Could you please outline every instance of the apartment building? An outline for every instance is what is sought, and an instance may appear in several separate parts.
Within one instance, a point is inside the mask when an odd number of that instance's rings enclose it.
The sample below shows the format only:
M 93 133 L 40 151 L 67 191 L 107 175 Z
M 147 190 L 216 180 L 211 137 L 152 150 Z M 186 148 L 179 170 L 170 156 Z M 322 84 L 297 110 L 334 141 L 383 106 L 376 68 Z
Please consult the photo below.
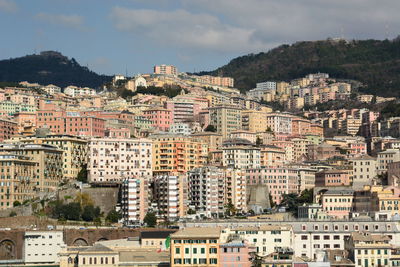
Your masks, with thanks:
M 151 108 L 153 109 L 148 109 L 143 111 L 143 115 L 151 121 L 152 121 L 152 127 L 158 130 L 163 131 L 168 131 L 170 127 L 173 123 L 173 115 L 171 111 L 171 110 L 166 109 L 162 108 Z
M 256 147 L 253 143 L 245 139 L 228 139 L 223 143 L 222 148 L 222 164 L 227 167 L 239 169 L 254 168 L 260 168 L 260 148 Z
M 193 121 L 195 116 L 198 116 L 199 112 L 200 112 L 201 106 L 192 99 L 188 98 L 174 98 L 174 99 L 167 101 L 164 106 L 167 110 L 171 111 L 171 115 L 173 119 L 173 123 L 179 123 Z
M 226 204 L 232 204 L 236 211 L 241 212 L 247 212 L 247 193 L 246 174 L 244 170 L 227 168 L 225 171 L 225 198 Z
M 246 176 L 247 184 L 251 185 L 255 185 L 260 184 L 267 185 L 273 201 L 278 204 L 282 201 L 282 195 L 291 193 L 298 194 L 299 192 L 299 181 L 298 170 L 296 169 L 280 167 L 268 167 L 260 169 L 249 169 L 245 170 Z
M 292 115 L 286 113 L 282 113 L 277 112 L 273 113 L 269 113 L 266 117 L 267 119 L 266 124 L 267 122 L 267 127 L 276 134 L 285 135 L 291 135 L 292 133 Z
M 346 186 L 349 186 L 351 181 L 350 182 L 350 177 L 349 170 L 339 169 L 330 169 L 332 170 L 327 170 L 321 171 L 316 173 L 315 178 L 315 186 L 322 187 Z
M 273 166 L 277 167 L 278 166 L 283 166 L 286 162 L 286 154 L 284 149 L 273 145 L 262 145 L 260 148 L 260 166 L 270 167 Z
M 14 135 L 16 134 L 18 129 L 17 130 L 18 126 L 17 122 L 12 121 L 2 118 L 0 118 L 0 129 L 2 129 L 0 132 L 0 141 L 3 141 L 9 139 Z
M 175 233 L 170 235 L 171 241 L 170 251 L 171 259 L 170 267 L 181 266 L 190 266 L 197 265 L 215 267 L 219 266 L 218 260 L 220 256 L 220 242 L 221 230 L 218 228 L 184 228 Z
M 9 101 L 0 101 L 0 115 L 4 115 L 11 116 L 15 115 L 16 113 L 25 112 L 36 112 L 36 106 L 23 103 L 16 103 Z
M 242 126 L 243 130 L 247 130 L 248 131 L 257 133 L 260 132 L 264 132 L 266 131 L 268 127 L 266 123 L 267 112 L 259 110 L 243 110 L 242 113 Z
M 36 194 L 34 188 L 36 181 L 37 162 L 33 161 L 28 157 L 5 152 L 5 153 L 0 154 L 0 164 L 1 168 L 0 179 L 0 210 L 13 207 L 13 203 L 16 201 L 22 203 L 26 200 L 34 198 Z
M 390 243 L 391 239 L 386 235 L 378 234 L 374 234 L 366 232 L 353 232 L 345 241 L 345 248 L 349 251 L 349 255 L 350 259 L 354 262 L 356 267 L 381 266 L 391 266 L 391 261 L 390 263 L 392 245 Z
M 366 185 L 370 185 L 372 184 L 372 180 L 377 176 L 377 159 L 366 155 L 351 160 L 352 168 L 353 166 L 352 186 L 354 190 L 361 190 Z
M 381 174 L 387 171 L 389 163 L 396 162 L 400 161 L 400 150 L 396 149 L 387 149 L 387 150 L 379 152 L 378 151 L 377 158 L 377 169 L 378 174 Z
M 177 173 L 185 173 L 191 169 L 203 166 L 205 164 L 208 154 L 208 149 L 207 144 L 201 141 L 198 141 L 188 136 L 171 134 L 162 134 L 158 135 L 153 135 L 150 137 L 153 141 L 153 172 L 158 174 Z
M 241 112 L 243 111 L 239 107 L 232 105 L 224 105 L 222 104 L 209 108 L 210 116 L 210 124 L 217 128 L 217 133 L 221 134 L 224 139 L 229 138 L 229 134 L 233 131 L 242 129 L 242 117 Z
M 62 168 L 63 164 L 62 157 L 63 151 L 54 146 L 43 144 L 27 144 L 16 143 L 12 144 L 4 144 L 0 145 L 0 152 L 8 152 L 8 153 L 26 157 L 36 165 L 36 175 L 30 176 L 29 181 L 33 186 L 33 190 L 36 192 L 51 192 L 56 190 L 63 178 Z
M 90 140 L 89 144 L 88 181 L 91 183 L 121 183 L 125 178 L 152 177 L 152 141 L 144 138 L 134 139 L 121 139 L 99 138 L 94 138 Z
M 172 173 L 170 174 L 163 174 L 157 175 L 153 177 L 153 200 L 156 204 L 159 217 L 165 220 L 173 221 L 177 221 L 181 217 L 185 216 L 189 205 L 188 196 L 188 178 L 183 174 Z
M 274 252 L 278 247 L 282 248 L 285 247 L 289 248 L 293 247 L 294 241 L 294 235 L 292 227 L 289 225 L 264 225 L 260 226 L 242 226 L 223 229 L 221 236 L 221 240 L 227 240 L 231 238 L 246 240 L 253 246 L 255 247 L 255 252 L 260 256 L 265 256 L 269 254 Z
M 96 91 L 93 89 L 86 87 L 80 88 L 82 87 L 73 86 L 69 86 L 65 88 L 64 89 L 64 94 L 65 94 L 72 97 L 83 96 L 91 95 L 92 96 L 96 95 Z
M 329 190 L 321 196 L 322 209 L 332 218 L 339 219 L 350 219 L 350 214 L 353 210 L 354 190 Z
M 188 174 L 189 200 L 190 204 L 190 208 L 196 211 L 197 214 L 202 214 L 209 218 L 214 217 L 218 217 L 224 214 L 225 210 L 224 208 L 226 203 L 225 198 L 225 188 L 224 171 L 216 167 L 208 166 L 210 167 L 206 167 L 198 168 L 191 170 Z
M 178 74 L 178 70 L 175 66 L 171 65 L 167 65 L 161 64 L 163 65 L 158 65 L 154 66 L 154 74 L 164 75 L 177 76 Z
M 149 204 L 149 198 L 148 193 L 149 181 L 142 177 L 140 178 L 131 178 L 122 180 L 121 193 L 121 202 L 122 218 L 125 225 L 141 225 L 147 212 Z
M 63 175 L 64 179 L 71 180 L 76 179 L 77 176 L 82 167 L 87 164 L 88 160 L 88 142 L 87 140 L 77 136 L 67 135 L 48 135 L 44 136 L 37 136 L 17 137 L 13 138 L 6 143 L 18 142 L 23 143 L 45 144 L 54 146 L 62 150 L 63 150 Z

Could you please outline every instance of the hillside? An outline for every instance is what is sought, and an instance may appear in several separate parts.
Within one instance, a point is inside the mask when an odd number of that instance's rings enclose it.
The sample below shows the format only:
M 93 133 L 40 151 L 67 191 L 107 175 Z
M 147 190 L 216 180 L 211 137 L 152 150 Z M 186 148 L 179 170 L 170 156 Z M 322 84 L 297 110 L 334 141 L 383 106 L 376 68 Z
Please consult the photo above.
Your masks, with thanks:
M 255 83 L 268 80 L 280 81 L 281 80 L 288 81 L 292 79 L 302 77 L 308 73 L 321 72 L 325 72 L 329 73 L 331 77 L 357 80 L 362 82 L 365 86 L 360 89 L 364 92 L 372 93 L 384 96 L 400 96 L 400 39 L 397 38 L 391 41 L 387 40 L 382 41 L 378 40 L 374 40 L 352 41 L 348 42 L 343 40 L 337 41 L 332 40 L 307 42 L 299 42 L 292 45 L 283 45 L 264 53 L 252 54 L 236 58 L 232 60 L 226 65 L 211 72 L 203 72 L 199 74 L 207 74 L 216 75 L 221 74 L 235 78 L 235 87 L 245 91 L 255 87 Z
M 0 60 L 0 82 L 18 82 L 22 81 L 35 82 L 45 85 L 50 84 L 54 84 L 61 87 L 65 87 L 69 85 L 84 86 L 95 88 L 99 87 L 105 82 L 110 81 L 111 77 L 103 75 L 99 75 L 76 62 L 74 58 L 70 59 L 57 52 L 51 51 L 41 52 L 39 55 L 29 55 L 22 57 L 4 60 Z

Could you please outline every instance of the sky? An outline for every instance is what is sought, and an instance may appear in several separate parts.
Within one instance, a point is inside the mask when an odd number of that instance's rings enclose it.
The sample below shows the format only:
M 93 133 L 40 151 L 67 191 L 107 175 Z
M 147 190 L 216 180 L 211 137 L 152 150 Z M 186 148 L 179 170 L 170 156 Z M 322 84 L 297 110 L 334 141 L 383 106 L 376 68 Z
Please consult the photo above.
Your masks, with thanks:
M 189 72 L 215 69 L 226 64 L 235 57 L 252 53 L 265 52 L 281 44 L 290 44 L 297 41 L 320 40 L 341 37 L 348 39 L 392 39 L 399 35 L 400 23 L 400 0 L 161 0 L 0 0 L 0 59 L 14 58 L 47 50 L 58 51 L 95 71 L 100 74 L 127 74 L 131 76 L 140 73 L 150 73 L 155 64 L 171 64 L 177 66 L 179 71 Z

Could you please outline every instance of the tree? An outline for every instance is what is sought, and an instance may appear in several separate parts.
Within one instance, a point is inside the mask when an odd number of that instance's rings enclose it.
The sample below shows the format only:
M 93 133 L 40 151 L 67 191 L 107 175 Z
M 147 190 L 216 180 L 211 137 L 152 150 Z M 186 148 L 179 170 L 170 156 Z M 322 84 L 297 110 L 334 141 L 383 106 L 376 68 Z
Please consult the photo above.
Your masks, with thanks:
M 21 206 L 21 203 L 17 200 L 13 202 L 13 207 L 16 207 Z
M 148 212 L 144 218 L 144 223 L 149 227 L 155 227 L 157 223 L 157 221 L 156 214 L 153 212 Z
M 262 140 L 258 135 L 256 141 L 256 146 L 259 146 L 263 144 Z
M 84 221 L 93 221 L 100 216 L 100 209 L 99 207 L 95 207 L 92 205 L 88 205 L 83 208 L 83 211 L 81 216 Z
M 237 211 L 235 207 L 230 200 L 229 200 L 228 204 L 225 206 L 226 210 L 225 213 L 227 216 L 231 216 L 235 215 Z
M 15 211 L 11 211 L 9 215 L 9 217 L 13 217 L 17 216 L 17 213 Z
M 196 214 L 196 211 L 192 209 L 189 208 L 188 212 L 187 213 L 187 214 L 192 215 L 192 214 Z
M 62 210 L 63 217 L 68 220 L 76 220 L 74 221 L 80 220 L 81 214 L 82 209 L 79 203 L 78 203 L 73 202 L 65 205 L 63 205 Z
M 114 210 L 112 210 L 107 214 L 106 219 L 106 221 L 113 223 L 117 223 L 121 218 L 122 220 L 122 216 L 121 213 Z
M 269 199 L 271 208 L 274 208 L 276 205 L 276 203 L 275 203 L 271 194 L 270 192 L 269 195 Z
M 88 179 L 88 175 L 87 166 L 86 164 L 82 166 L 80 171 L 79 172 L 77 176 L 77 181 L 79 181 L 83 183 L 87 183 Z
M 213 125 L 209 125 L 203 130 L 206 132 L 216 132 L 217 130 L 215 126 Z

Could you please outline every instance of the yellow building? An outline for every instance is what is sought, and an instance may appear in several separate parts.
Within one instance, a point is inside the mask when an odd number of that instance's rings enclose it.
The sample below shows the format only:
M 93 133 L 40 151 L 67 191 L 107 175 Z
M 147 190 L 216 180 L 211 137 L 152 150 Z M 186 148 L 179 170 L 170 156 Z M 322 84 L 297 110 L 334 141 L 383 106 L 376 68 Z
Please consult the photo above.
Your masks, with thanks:
M 208 101 L 209 102 L 209 106 L 212 107 L 216 106 L 220 104 L 229 103 L 229 97 L 226 96 L 218 93 L 212 92 L 207 92 L 206 96 L 205 97 Z
M 208 228 L 203 227 L 199 228 L 185 228 L 171 235 L 171 245 L 170 250 L 171 260 L 170 265 L 171 267 L 178 266 L 218 266 L 220 237 L 221 233 L 220 228 Z
M 242 124 L 243 130 L 246 130 L 252 132 L 264 132 L 267 130 L 266 117 L 268 112 L 264 111 L 252 110 L 246 110 L 242 111 Z
M 25 137 L 17 137 L 12 139 L 7 142 L 9 143 L 13 143 L 17 142 L 24 143 L 44 144 L 51 145 L 63 150 L 63 171 L 63 178 L 70 180 L 76 179 L 78 174 L 82 167 L 87 164 L 88 156 L 88 141 L 82 138 L 77 136 L 67 135 L 46 135 L 48 136 L 40 137 L 33 136 Z
M 1 165 L 0 174 L 0 210 L 12 207 L 14 202 L 18 201 L 21 203 L 32 198 L 36 195 L 34 188 L 36 180 L 37 163 L 33 161 L 28 157 L 9 153 L 0 154 L 0 167 Z
M 381 212 L 386 212 L 392 216 L 400 214 L 400 189 L 396 187 L 391 186 L 387 187 L 379 186 L 372 186 L 370 189 L 372 197 L 372 206 L 373 210 Z
M 208 155 L 208 145 L 200 140 L 198 141 L 191 137 L 177 134 L 162 134 L 158 135 L 153 135 L 149 138 L 153 140 L 153 151 L 152 155 L 153 159 L 153 173 L 157 174 L 180 173 L 185 173 L 191 169 L 203 166 L 206 163 Z

